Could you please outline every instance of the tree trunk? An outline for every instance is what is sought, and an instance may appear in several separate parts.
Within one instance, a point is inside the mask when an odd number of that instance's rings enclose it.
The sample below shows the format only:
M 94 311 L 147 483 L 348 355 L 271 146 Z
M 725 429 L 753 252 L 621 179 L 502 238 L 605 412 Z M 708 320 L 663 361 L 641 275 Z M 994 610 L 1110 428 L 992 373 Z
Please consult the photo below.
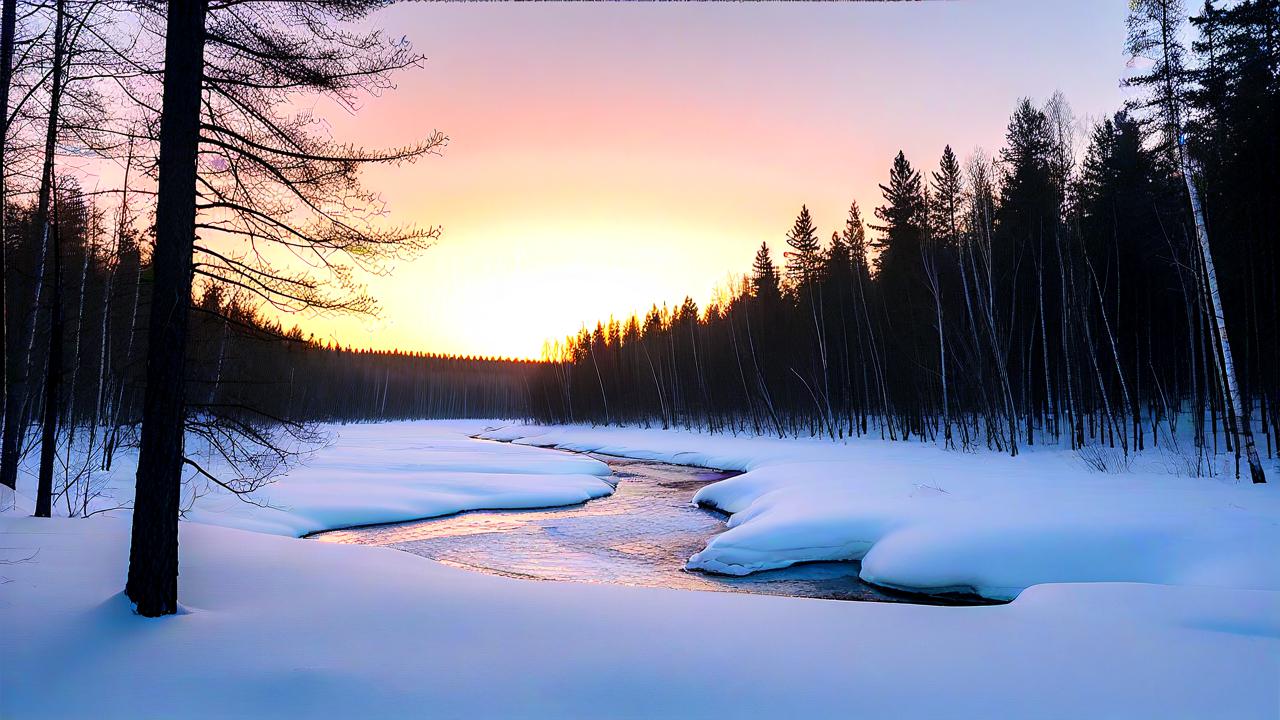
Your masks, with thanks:
M 0 393 L 0 421 L 6 418 L 9 400 L 7 327 L 8 321 L 6 280 L 8 272 L 7 263 L 8 229 L 6 208 L 7 204 L 7 191 L 5 150 L 8 144 L 9 107 L 9 94 L 12 81 L 12 66 L 16 21 L 16 0 L 3 0 L 3 6 L 0 12 L 0 312 L 0 383 L 3 387 Z M 0 482 L 15 490 L 16 477 L 0 476 Z
M 61 393 L 60 389 L 63 349 L 63 328 L 61 286 L 61 267 L 59 234 L 55 229 L 51 234 L 46 220 L 46 234 L 51 237 L 52 246 L 50 250 L 52 270 L 49 331 L 50 335 L 45 383 L 44 411 L 35 517 L 51 517 L 53 470 L 57 441 L 57 434 Z
M 54 179 L 54 156 L 58 131 L 58 120 L 63 84 L 65 3 L 60 0 L 56 4 L 56 13 L 49 116 L 47 120 L 43 165 L 35 226 L 42 232 L 41 241 L 51 256 L 52 276 L 51 280 L 48 360 L 46 364 L 44 415 L 35 513 L 36 517 L 49 517 L 51 513 L 53 464 L 56 448 L 62 357 L 61 266 L 59 233 L 51 227 L 50 208 Z
M 151 308 L 144 403 L 132 530 L 129 571 L 126 592 L 138 614 L 153 617 L 177 612 L 179 494 L 183 459 L 185 351 L 191 289 L 196 195 L 196 179 L 206 6 L 206 0 L 193 0 L 168 3 L 156 218 L 156 245 L 153 260 L 154 282 Z
M 1266 482 L 1265 473 L 1257 452 L 1248 419 L 1243 411 L 1243 405 L 1235 373 L 1233 358 L 1228 338 L 1225 317 L 1219 292 L 1214 261 L 1211 253 L 1207 229 L 1198 191 L 1193 181 L 1189 154 L 1180 128 L 1176 128 L 1180 163 L 1195 223 L 1197 240 L 1204 265 L 1209 308 L 1216 327 L 1219 350 L 1223 360 L 1223 373 L 1229 401 L 1236 426 L 1237 442 L 1243 443 L 1252 481 L 1259 484 Z

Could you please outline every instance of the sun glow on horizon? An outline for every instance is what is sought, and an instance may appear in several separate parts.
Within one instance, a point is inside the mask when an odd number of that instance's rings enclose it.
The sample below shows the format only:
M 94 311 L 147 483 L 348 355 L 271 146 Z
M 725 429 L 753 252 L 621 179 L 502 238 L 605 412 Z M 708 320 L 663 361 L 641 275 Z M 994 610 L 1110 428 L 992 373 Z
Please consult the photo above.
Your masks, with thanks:
M 429 58 L 425 66 L 399 75 L 397 89 L 366 102 L 357 115 L 329 114 L 334 137 L 371 146 L 396 145 L 441 129 L 452 139 L 444 154 L 407 166 L 369 169 L 365 184 L 385 196 L 389 220 L 443 227 L 437 246 L 366 280 L 381 309 L 379 318 L 283 317 L 319 339 L 347 346 L 538 359 L 545 344 L 595 324 L 691 297 L 703 308 L 718 289 L 747 271 L 759 242 L 767 241 L 781 263 L 785 234 L 801 205 L 807 203 L 825 237 L 842 226 L 850 201 L 857 199 L 869 221 L 893 155 L 901 148 L 919 170 L 933 169 L 945 143 L 964 157 L 979 145 L 995 153 L 1017 98 L 1063 91 L 1079 116 L 1097 118 L 1120 107 L 1124 7 L 1100 0 L 1055 8 L 1017 3 L 774 6 L 630 5 L 554 6 L 404 5 L 380 14 L 375 24 L 406 34 Z

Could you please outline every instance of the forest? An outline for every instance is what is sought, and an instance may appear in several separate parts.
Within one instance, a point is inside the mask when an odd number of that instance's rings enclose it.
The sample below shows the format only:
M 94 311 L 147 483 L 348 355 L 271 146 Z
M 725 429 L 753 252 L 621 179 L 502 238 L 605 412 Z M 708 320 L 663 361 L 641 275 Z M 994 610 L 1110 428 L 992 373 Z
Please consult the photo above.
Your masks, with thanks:
M 546 422 L 633 423 L 737 433 L 928 440 L 963 449 L 984 448 L 1017 454 L 1020 447 L 1044 442 L 1116 449 L 1094 461 L 1122 466 L 1134 451 L 1166 443 L 1186 454 L 1192 474 L 1213 474 L 1212 456 L 1230 451 L 1260 479 L 1253 432 L 1267 457 L 1274 457 L 1280 437 L 1280 316 L 1277 182 L 1280 2 L 1251 0 L 1227 6 L 1209 2 L 1191 20 L 1194 41 L 1189 53 L 1175 40 L 1180 18 L 1169 3 L 1140 3 L 1130 22 L 1127 51 L 1146 69 L 1125 80 L 1141 97 L 1084 130 L 1060 92 L 1040 104 L 1024 98 L 1013 108 L 1002 149 L 961 158 L 947 145 L 934 161 L 895 156 L 870 217 L 855 201 L 830 237 L 804 206 L 775 245 L 762 241 L 747 275 L 703 309 L 689 298 L 676 308 L 654 306 L 645 316 L 601 322 L 555 345 L 534 396 L 533 415 Z

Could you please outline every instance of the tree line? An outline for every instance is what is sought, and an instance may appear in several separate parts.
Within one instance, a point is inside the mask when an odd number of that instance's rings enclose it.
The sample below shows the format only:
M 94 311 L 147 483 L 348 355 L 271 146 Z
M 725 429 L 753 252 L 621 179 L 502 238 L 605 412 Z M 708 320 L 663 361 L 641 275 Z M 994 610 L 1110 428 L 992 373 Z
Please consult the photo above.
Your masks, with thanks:
M 922 168 L 897 152 L 871 219 L 855 202 L 829 240 L 805 206 L 785 235 L 784 259 L 762 242 L 748 276 L 704 309 L 692 301 L 582 330 L 550 350 L 551 364 L 534 393 L 534 414 L 544 422 L 638 423 L 737 432 L 935 440 L 953 448 L 985 447 L 1013 454 L 1036 442 L 1114 448 L 1121 461 L 1150 445 L 1192 442 L 1192 473 L 1212 472 L 1217 452 L 1232 452 L 1257 482 L 1265 477 L 1253 435 L 1259 431 L 1267 457 L 1274 457 L 1280 440 L 1280 318 L 1277 186 L 1280 2 L 1247 0 L 1226 6 L 1209 1 L 1191 21 L 1196 37 L 1189 54 L 1178 38 L 1186 17 L 1177 1 L 1147 0 L 1132 3 L 1127 49 L 1145 69 L 1125 81 L 1144 95 L 1080 134 L 1068 103 L 1059 93 L 1041 105 L 1025 98 L 1016 105 L 997 155 L 976 151 L 964 161 L 947 145 L 931 168 Z
M 459 417 L 526 417 L 529 387 L 538 362 L 355 349 L 320 342 L 263 314 L 248 292 L 208 280 L 195 292 L 190 309 L 186 380 L 189 431 L 209 431 L 208 422 L 304 426 L 311 423 Z M 136 447 L 145 380 L 145 344 L 150 322 L 150 240 L 132 220 L 129 200 L 117 201 L 114 217 L 100 209 L 72 177 L 62 177 L 55 189 L 50 227 L 56 238 L 61 279 L 61 345 L 65 353 L 63 371 L 56 388 L 56 430 L 51 443 L 55 459 L 48 499 L 72 515 L 89 513 L 94 474 L 109 471 L 119 449 Z M 12 202 L 7 208 L 7 226 L 13 233 L 6 255 L 10 276 L 6 286 L 9 327 L 6 366 L 30 378 L 47 378 L 51 326 L 40 321 L 44 259 L 34 226 L 35 208 Z M 23 397 L 11 395 L 16 453 L 3 467 L 5 485 L 15 485 L 19 458 L 42 445 L 46 382 L 28 382 Z

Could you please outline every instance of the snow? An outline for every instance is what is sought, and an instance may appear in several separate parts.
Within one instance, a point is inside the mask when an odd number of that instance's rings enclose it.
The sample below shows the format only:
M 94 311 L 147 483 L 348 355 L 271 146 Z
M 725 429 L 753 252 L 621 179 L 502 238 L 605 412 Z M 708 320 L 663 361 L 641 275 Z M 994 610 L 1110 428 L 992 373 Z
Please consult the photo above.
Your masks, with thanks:
M 607 465 L 589 457 L 534 448 L 475 441 L 467 436 L 485 429 L 484 422 L 417 422 L 328 426 L 326 430 L 340 439 L 314 452 L 306 461 L 254 495 L 254 505 L 197 482 L 200 493 L 187 492 L 185 519 L 279 535 L 300 536 L 320 530 L 446 515 L 467 510 L 529 508 L 575 504 L 612 493 Z M 103 505 L 112 506 L 131 499 L 137 453 L 131 452 L 119 456 L 108 481 L 114 487 Z M 35 486 L 33 467 L 20 475 L 19 508 L 30 514 Z M 217 472 L 225 469 L 205 458 L 200 459 Z
M 495 429 L 485 422 L 427 422 L 334 427 L 335 441 L 263 493 L 273 507 L 254 507 L 214 491 L 193 498 L 180 534 L 182 615 L 160 619 L 134 617 L 120 592 L 128 563 L 128 510 L 81 519 L 23 517 L 32 479 L 23 475 L 18 511 L 0 512 L 0 717 L 581 717 L 1189 717 L 1277 718 L 1280 669 L 1280 504 L 1273 486 L 1179 477 L 1150 468 L 1116 476 L 1090 473 L 1070 453 L 1039 449 L 1014 459 L 899 443 L 752 438 L 642 429 L 510 426 Z M 972 588 L 1012 603 L 986 607 L 932 607 L 520 580 L 452 568 L 391 549 L 290 538 L 323 528 L 436 515 L 465 509 L 575 503 L 610 492 L 606 466 L 588 457 L 540 449 L 541 444 L 745 471 L 699 491 L 698 499 L 732 513 L 729 528 L 689 561 L 695 567 L 743 573 L 810 560 L 862 558 L 864 577 L 883 584 L 936 590 Z M 125 456 L 110 479 L 116 501 L 127 501 L 133 461 Z M 504 444 L 467 438 L 484 430 Z
M 947 452 L 934 447 L 866 439 L 844 443 L 618 428 L 509 426 L 484 435 L 523 444 L 543 445 L 742 470 L 746 473 L 701 489 L 694 500 L 732 514 L 728 529 L 688 561 L 691 569 L 738 575 L 809 561 L 861 559 L 864 580 L 886 586 L 925 591 L 973 591 L 997 599 L 1009 599 L 1039 583 L 1134 582 L 1280 591 L 1280 495 L 1275 484 L 1259 486 L 1227 479 L 1188 478 L 1151 470 L 1122 474 L 1091 473 L 1067 451 L 1026 452 L 1017 458 L 988 453 Z
M 1046 585 L 1027 590 L 1010 606 L 958 608 L 875 604 L 516 580 L 453 569 L 390 549 L 317 543 L 192 523 L 181 523 L 183 615 L 155 620 L 132 616 L 120 591 L 127 560 L 128 528 L 125 518 L 55 519 L 0 518 L 5 558 L 35 557 L 0 568 L 4 672 L 0 715 L 17 718 L 70 717 L 550 717 L 1126 717 L 1275 717 L 1280 638 L 1274 592 L 1128 584 Z

